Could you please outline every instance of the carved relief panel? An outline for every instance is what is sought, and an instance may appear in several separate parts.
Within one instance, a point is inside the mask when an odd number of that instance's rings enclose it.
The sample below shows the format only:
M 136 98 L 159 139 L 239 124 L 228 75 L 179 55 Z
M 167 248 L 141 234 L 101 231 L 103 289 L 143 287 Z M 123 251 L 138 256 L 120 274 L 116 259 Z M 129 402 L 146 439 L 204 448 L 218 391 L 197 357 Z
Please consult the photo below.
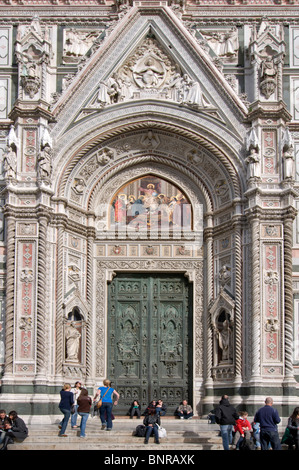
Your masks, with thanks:
M 126 412 L 133 399 L 139 399 L 143 407 L 152 400 L 162 398 L 173 411 L 184 397 L 190 397 L 191 379 L 192 371 L 188 368 L 190 351 L 192 343 L 190 288 L 187 280 L 179 275 L 118 274 L 109 285 L 108 323 L 108 375 L 121 396 L 121 405 Z

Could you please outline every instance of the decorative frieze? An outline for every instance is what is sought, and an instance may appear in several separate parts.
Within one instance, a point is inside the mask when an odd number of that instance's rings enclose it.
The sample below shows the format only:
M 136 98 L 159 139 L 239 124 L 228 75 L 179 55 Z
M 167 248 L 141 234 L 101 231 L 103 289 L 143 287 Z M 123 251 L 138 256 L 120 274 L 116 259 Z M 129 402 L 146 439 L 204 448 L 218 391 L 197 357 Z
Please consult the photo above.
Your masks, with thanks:
M 28 240 L 27 242 L 19 241 L 17 245 L 19 266 L 19 275 L 16 280 L 17 292 L 16 335 L 16 355 L 15 359 L 17 364 L 24 361 L 35 361 L 35 326 L 36 304 L 36 242 Z

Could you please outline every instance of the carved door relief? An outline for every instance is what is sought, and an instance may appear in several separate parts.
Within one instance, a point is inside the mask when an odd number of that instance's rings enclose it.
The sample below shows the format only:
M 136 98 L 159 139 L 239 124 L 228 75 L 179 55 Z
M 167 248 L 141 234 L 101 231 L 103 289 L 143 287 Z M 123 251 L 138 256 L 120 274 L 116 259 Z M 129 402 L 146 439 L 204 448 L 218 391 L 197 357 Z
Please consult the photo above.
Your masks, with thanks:
M 114 386 L 121 396 L 120 404 L 115 411 L 120 414 L 126 413 L 134 399 L 139 399 L 143 410 L 151 400 L 162 398 L 171 414 L 185 397 L 191 402 L 192 372 L 192 304 L 191 287 L 184 275 L 136 274 L 118 274 L 109 285 L 108 336 L 108 375 Z

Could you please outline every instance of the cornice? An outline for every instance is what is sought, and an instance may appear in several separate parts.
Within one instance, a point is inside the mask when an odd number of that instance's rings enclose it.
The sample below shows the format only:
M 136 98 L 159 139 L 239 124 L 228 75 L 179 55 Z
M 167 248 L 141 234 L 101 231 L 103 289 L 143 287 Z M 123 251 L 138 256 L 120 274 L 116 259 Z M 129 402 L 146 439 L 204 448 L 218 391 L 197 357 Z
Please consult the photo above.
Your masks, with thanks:
M 123 14 L 119 15 L 114 5 L 109 5 L 99 4 L 99 0 L 85 0 L 83 4 L 79 4 L 74 0 L 68 0 L 68 5 L 65 4 L 65 0 L 48 0 L 39 5 L 36 4 L 35 0 L 22 0 L 22 4 L 17 0 L 0 0 L 0 23 L 15 22 L 22 23 L 31 21 L 33 12 L 39 15 L 41 20 L 52 23 L 59 23 L 63 21 L 64 24 L 76 23 L 91 24 L 103 23 L 106 21 L 119 21 Z M 178 17 L 183 21 L 194 21 L 198 22 L 211 23 L 227 21 L 231 23 L 238 22 L 238 23 L 259 21 L 266 16 L 270 19 L 287 23 L 291 23 L 299 19 L 299 0 L 269 0 L 267 5 L 263 4 L 258 0 L 251 0 L 250 4 L 247 4 L 246 0 L 226 0 L 226 4 L 219 0 L 210 0 L 208 5 L 198 3 L 191 5 L 187 5 L 185 9 L 178 12 Z M 138 8 L 141 13 L 150 11 L 151 13 L 163 9 L 173 10 L 165 5 L 158 5 L 158 2 L 152 6 L 144 4 Z M 132 9 L 128 8 L 125 12 L 126 13 Z
M 38 117 L 42 116 L 50 122 L 55 122 L 53 115 L 49 110 L 49 104 L 42 100 L 40 100 L 37 102 L 29 102 L 22 100 L 17 100 L 9 114 L 9 118 L 15 121 L 19 117 L 24 117 L 33 116 Z
M 283 101 L 275 102 L 265 102 L 258 101 L 251 103 L 248 112 L 247 122 L 250 122 L 256 119 L 283 119 L 284 121 L 289 123 L 292 119 L 292 116 L 287 109 L 286 105 Z
M 290 206 L 282 208 L 273 208 L 269 209 L 267 208 L 263 208 L 258 205 L 245 209 L 245 215 L 248 221 L 252 221 L 254 219 L 258 219 L 262 221 L 268 221 L 268 220 L 280 222 L 287 220 L 295 220 L 298 212 L 293 206 Z

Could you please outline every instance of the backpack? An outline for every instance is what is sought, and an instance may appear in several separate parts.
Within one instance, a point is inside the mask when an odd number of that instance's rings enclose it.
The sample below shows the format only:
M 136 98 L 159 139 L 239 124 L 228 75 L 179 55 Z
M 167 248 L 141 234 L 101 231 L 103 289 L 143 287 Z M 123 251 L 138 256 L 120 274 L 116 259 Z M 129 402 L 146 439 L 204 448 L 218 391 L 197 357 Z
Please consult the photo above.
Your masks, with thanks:
M 255 448 L 254 444 L 250 438 L 250 440 L 248 439 L 243 438 L 239 445 L 239 450 L 242 451 L 255 450 Z
M 146 433 L 146 426 L 142 425 L 139 425 L 136 427 L 135 436 L 140 437 L 145 437 Z

